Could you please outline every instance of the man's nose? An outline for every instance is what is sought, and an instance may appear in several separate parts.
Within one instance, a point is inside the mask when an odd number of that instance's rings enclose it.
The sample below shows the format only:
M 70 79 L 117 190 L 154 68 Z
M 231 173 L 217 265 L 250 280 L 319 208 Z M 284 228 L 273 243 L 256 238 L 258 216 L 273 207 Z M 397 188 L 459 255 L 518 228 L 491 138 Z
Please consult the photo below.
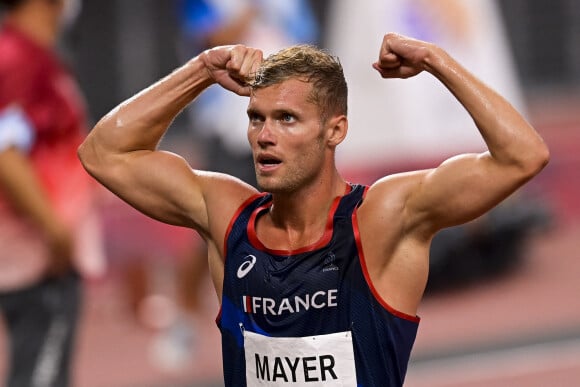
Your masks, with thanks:
M 257 138 L 258 144 L 262 146 L 275 144 L 275 138 L 274 133 L 272 129 L 272 124 L 274 124 L 270 121 L 272 120 L 266 119 L 261 127 Z

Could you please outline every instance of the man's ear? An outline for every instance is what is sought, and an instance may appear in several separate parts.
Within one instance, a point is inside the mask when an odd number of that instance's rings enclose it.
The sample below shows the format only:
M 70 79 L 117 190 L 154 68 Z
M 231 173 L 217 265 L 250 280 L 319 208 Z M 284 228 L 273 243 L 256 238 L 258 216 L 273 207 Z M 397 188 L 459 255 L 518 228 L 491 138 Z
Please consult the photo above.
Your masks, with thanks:
M 335 147 L 343 141 L 347 134 L 348 130 L 348 118 L 344 115 L 337 115 L 328 119 L 326 123 L 326 128 L 328 135 L 328 146 Z

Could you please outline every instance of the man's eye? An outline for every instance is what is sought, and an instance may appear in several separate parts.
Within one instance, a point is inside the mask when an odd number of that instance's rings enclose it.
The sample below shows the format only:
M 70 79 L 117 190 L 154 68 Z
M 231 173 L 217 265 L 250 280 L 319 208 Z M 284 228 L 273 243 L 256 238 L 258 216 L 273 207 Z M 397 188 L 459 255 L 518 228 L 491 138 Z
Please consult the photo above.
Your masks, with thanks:
M 293 122 L 294 120 L 294 116 L 290 114 L 283 114 L 282 116 L 282 120 L 285 122 Z
M 260 121 L 260 116 L 256 114 L 249 114 L 248 116 L 250 121 L 253 122 Z

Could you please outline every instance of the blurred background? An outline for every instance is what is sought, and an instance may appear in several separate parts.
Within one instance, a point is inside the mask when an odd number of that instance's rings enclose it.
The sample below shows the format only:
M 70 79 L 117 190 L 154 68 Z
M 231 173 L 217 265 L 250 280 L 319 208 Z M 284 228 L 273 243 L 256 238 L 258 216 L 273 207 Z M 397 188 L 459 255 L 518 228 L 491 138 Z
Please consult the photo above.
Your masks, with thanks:
M 576 386 L 580 384 L 580 259 L 577 240 L 580 233 L 580 65 L 580 2 L 569 0 L 368 0 L 364 5 L 346 0 L 316 0 L 278 3 L 270 0 L 207 1 L 161 0 L 83 0 L 77 17 L 62 38 L 62 54 L 77 76 L 85 96 L 92 124 L 123 100 L 152 83 L 218 39 L 209 17 L 199 16 L 213 4 L 237 26 L 229 40 L 250 42 L 273 49 L 286 42 L 305 41 L 329 48 L 341 58 L 349 84 L 350 134 L 338 156 L 341 168 L 350 181 L 368 183 L 388 173 L 433 166 L 457 152 L 477 151 L 483 147 L 473 124 L 442 87 L 426 75 L 403 81 L 380 81 L 371 68 L 384 32 L 393 31 L 438 43 L 517 106 L 544 137 L 551 150 L 551 163 L 538 177 L 488 215 L 469 224 L 441 232 L 434 241 L 430 282 L 420 313 L 422 320 L 405 385 L 410 387 L 501 386 Z M 190 264 L 204 251 L 201 241 L 191 232 L 148 220 L 109 194 L 102 191 L 102 210 L 108 265 L 107 275 L 85 284 L 85 299 L 75 361 L 75 387 L 222 386 L 220 342 L 214 319 L 218 312 L 217 300 L 202 267 Z M 238 155 L 236 143 L 224 144 L 219 132 L 192 118 L 194 109 L 179 116 L 162 145 L 185 156 L 194 167 L 210 166 L 217 148 Z M 288 23 L 293 38 L 274 42 L 272 28 Z M 245 122 L 243 114 L 239 123 L 228 122 L 243 139 Z M 253 36 L 242 30 L 259 25 Z M 4 370 L 6 360 L 0 356 L 0 371 Z

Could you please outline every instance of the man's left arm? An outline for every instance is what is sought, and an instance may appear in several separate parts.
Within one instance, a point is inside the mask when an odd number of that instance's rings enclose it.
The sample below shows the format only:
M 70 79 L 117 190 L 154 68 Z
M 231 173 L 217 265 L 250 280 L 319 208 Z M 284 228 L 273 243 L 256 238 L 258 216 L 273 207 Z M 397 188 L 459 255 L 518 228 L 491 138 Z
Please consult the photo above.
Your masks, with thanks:
M 385 78 L 407 78 L 426 70 L 440 80 L 465 108 L 474 121 L 488 148 L 485 153 L 460 155 L 449 159 L 436 168 L 425 173 L 409 196 L 406 207 L 413 218 L 410 223 L 424 227 L 430 233 L 441 228 L 463 223 L 479 216 L 495 206 L 540 172 L 549 160 L 548 148 L 537 132 L 508 101 L 478 79 L 440 48 L 432 44 L 407 38 L 394 34 L 387 34 L 384 38 L 378 62 L 372 66 Z

